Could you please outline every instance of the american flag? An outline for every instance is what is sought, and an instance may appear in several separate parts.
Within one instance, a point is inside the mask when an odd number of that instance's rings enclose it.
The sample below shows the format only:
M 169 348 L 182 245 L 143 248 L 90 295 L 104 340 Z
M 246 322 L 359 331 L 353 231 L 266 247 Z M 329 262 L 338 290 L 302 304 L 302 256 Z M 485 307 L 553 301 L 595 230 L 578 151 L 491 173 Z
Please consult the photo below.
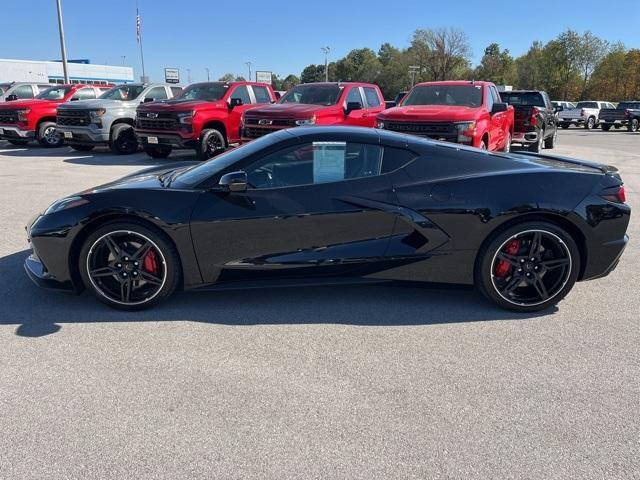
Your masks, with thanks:
M 136 9 L 136 28 L 137 40 L 139 44 L 141 40 L 141 20 L 138 9 Z

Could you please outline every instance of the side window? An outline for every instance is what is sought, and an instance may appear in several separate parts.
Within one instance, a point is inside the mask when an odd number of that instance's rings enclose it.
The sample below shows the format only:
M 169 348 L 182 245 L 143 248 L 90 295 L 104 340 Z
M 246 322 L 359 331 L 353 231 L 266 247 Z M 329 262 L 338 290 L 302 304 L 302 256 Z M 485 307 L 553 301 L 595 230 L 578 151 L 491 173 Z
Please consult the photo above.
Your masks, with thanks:
M 94 99 L 97 97 L 93 88 L 82 88 L 77 91 L 76 91 L 72 97 L 72 100 L 77 100 Z
M 145 99 L 150 98 L 154 100 L 154 101 L 166 99 L 168 98 L 167 95 L 165 88 L 161 86 L 157 86 L 159 87 L 154 87 L 149 90 L 145 96 Z
M 241 85 L 236 87 L 234 91 L 231 94 L 229 98 L 239 98 L 241 99 L 243 104 L 252 104 L 247 87 L 245 85 Z
M 378 94 L 376 89 L 372 87 L 364 87 L 364 91 L 368 106 L 369 107 L 371 108 L 380 106 L 381 104 Z
M 488 112 L 491 112 L 493 108 L 494 101 L 493 94 L 490 87 L 486 87 L 486 107 Z
M 364 106 L 364 103 L 361 96 L 359 87 L 352 87 L 347 94 L 345 101 L 345 107 L 346 107 L 348 103 L 356 102 L 362 104 L 360 105 Z
M 12 93 L 16 95 L 19 99 L 29 99 L 34 97 L 33 91 L 31 85 L 21 85 L 16 87 Z
M 253 188 L 266 188 L 285 187 L 341 181 L 358 178 L 379 175 L 381 170 L 383 148 L 377 145 L 335 141 L 308 143 L 291 147 L 265 156 L 246 169 L 249 183 Z
M 404 149 L 398 148 L 385 147 L 382 163 L 381 174 L 392 172 L 406 165 L 416 158 L 418 156 L 410 151 Z
M 171 87 L 170 88 L 171 92 L 173 97 L 176 97 L 180 92 L 181 94 L 182 89 L 181 87 L 173 86 Z
M 256 103 L 260 104 L 269 103 L 271 102 L 271 97 L 267 88 L 262 86 L 252 86 L 256 99 Z

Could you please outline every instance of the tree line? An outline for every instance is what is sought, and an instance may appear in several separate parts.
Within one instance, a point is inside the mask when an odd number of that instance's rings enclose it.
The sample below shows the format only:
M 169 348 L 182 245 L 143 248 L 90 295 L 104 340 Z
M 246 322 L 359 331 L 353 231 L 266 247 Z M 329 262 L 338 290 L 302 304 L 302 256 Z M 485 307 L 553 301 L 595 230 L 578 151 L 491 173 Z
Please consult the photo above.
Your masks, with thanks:
M 451 28 L 419 29 L 414 32 L 408 48 L 399 48 L 387 43 L 382 44 L 377 53 L 368 48 L 354 49 L 344 57 L 328 64 L 329 81 L 357 81 L 378 83 L 386 99 L 393 99 L 398 92 L 406 90 L 416 82 L 442 80 L 488 80 L 500 85 L 512 85 L 518 89 L 533 89 L 546 90 L 553 99 L 571 101 L 589 99 L 614 101 L 640 99 L 640 48 L 627 49 L 622 42 L 611 43 L 587 31 L 581 34 L 569 28 L 547 43 L 534 41 L 526 53 L 515 58 L 497 43 L 490 44 L 485 49 L 479 65 L 473 67 L 471 61 L 471 46 L 467 35 L 463 30 Z M 276 90 L 286 90 L 299 83 L 325 81 L 325 68 L 323 64 L 311 64 L 304 68 L 299 77 L 294 74 L 281 78 L 273 74 L 273 85 Z M 220 79 L 242 78 L 228 74 Z

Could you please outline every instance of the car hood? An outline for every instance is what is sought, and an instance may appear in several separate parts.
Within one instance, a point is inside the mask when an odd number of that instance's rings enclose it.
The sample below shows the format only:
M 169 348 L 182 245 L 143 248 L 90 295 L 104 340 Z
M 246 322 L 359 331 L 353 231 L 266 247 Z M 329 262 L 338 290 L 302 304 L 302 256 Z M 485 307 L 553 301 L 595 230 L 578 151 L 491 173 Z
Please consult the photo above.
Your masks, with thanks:
M 291 103 L 284 104 L 272 104 L 265 106 L 251 109 L 245 113 L 245 117 L 278 118 L 284 118 L 307 119 L 314 115 L 321 115 L 326 112 L 334 112 L 337 105 L 327 106 Z
M 159 179 L 160 176 L 172 173 L 178 170 L 182 170 L 195 165 L 196 163 L 192 161 L 175 162 L 170 165 L 161 165 L 142 170 L 108 183 L 91 188 L 79 193 L 83 195 L 94 193 L 101 193 L 109 190 L 136 189 L 153 189 L 162 188 L 163 186 Z
M 24 100 L 18 100 L 10 102 L 6 102 L 0 105 L 0 109 L 7 110 L 13 110 L 23 108 L 33 108 L 44 107 L 59 103 L 62 101 L 47 100 L 37 99 L 26 99 Z
M 209 102 L 198 100 L 175 99 L 173 100 L 167 100 L 155 102 L 143 103 L 138 108 L 139 110 L 144 112 L 148 111 L 159 112 L 169 112 L 191 110 L 197 110 L 203 108 L 211 109 L 214 108 L 227 109 L 228 105 L 223 101 Z
M 396 107 L 386 110 L 379 115 L 379 120 L 438 122 L 442 121 L 451 122 L 473 121 L 479 114 L 480 108 L 467 107 L 461 106 L 423 106 L 404 106 Z
M 79 110 L 103 108 L 136 107 L 136 101 L 107 100 L 103 99 L 93 99 L 89 100 L 85 100 L 72 102 L 67 102 L 59 106 L 59 109 L 64 110 Z

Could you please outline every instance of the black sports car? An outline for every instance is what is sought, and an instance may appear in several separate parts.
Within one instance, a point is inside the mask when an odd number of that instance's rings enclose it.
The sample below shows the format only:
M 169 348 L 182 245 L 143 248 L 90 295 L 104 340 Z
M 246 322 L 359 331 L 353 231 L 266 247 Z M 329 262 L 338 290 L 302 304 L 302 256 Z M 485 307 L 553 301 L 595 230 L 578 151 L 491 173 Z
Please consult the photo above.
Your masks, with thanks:
M 214 288 L 403 280 L 476 285 L 487 297 L 504 307 L 522 311 L 540 310 L 556 303 L 565 296 L 577 281 L 601 277 L 613 271 L 626 245 L 630 208 L 626 205 L 622 180 L 614 167 L 565 158 L 530 154 L 499 154 L 372 129 L 337 127 L 301 127 L 274 133 L 199 165 L 174 164 L 147 170 L 55 202 L 26 228 L 34 250 L 25 263 L 26 270 L 36 284 L 79 292 L 88 287 L 102 302 L 121 309 L 145 308 L 170 296 L 176 289 Z

